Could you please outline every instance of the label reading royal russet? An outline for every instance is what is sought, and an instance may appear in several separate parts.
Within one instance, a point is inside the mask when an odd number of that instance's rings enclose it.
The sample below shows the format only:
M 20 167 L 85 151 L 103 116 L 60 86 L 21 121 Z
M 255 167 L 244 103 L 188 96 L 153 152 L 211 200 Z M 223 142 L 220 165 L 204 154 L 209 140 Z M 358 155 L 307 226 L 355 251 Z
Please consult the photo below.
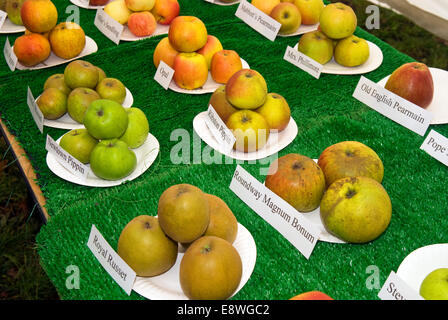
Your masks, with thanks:
M 4 11 L 0 10 L 0 28 L 2 27 L 6 19 L 7 15 L 8 14 Z
M 174 75 L 174 70 L 163 61 L 161 59 L 154 78 L 165 90 L 167 90 L 171 82 Z
M 104 238 L 95 226 L 96 225 L 92 225 L 90 234 L 87 245 L 101 265 L 125 292 L 130 295 L 136 277 L 136 273 L 129 266 L 113 249 Z
M 311 58 L 307 56 L 295 49 L 289 46 L 288 45 L 284 55 L 284 60 L 289 62 L 308 73 L 317 79 L 319 79 L 321 73 L 324 65 L 322 65 Z
M 448 166 L 448 139 L 444 136 L 433 130 L 431 130 L 423 143 L 420 148 L 425 151 L 434 158 L 441 162 L 447 166 Z
M 236 12 L 235 15 L 255 30 L 271 41 L 274 41 L 280 29 L 281 24 L 245 0 L 241 0 Z
M 432 114 L 424 109 L 406 100 L 373 82 L 365 77 L 361 76 L 360 80 L 352 96 L 378 112 L 412 131 L 422 136 L 425 134 L 431 122 Z
M 307 258 L 308 260 L 319 238 L 319 231 L 311 223 L 289 204 L 267 188 L 238 164 L 231 181 L 230 188 L 235 194 L 253 210 L 279 232 Z
M 5 43 L 4 49 L 3 51 L 6 62 L 11 71 L 14 71 L 16 67 L 18 60 L 18 59 L 13 50 L 10 44 L 8 37 L 7 36 Z
M 35 100 L 32 93 L 30 88 L 28 86 L 27 93 L 27 104 L 29 108 L 31 114 L 40 132 L 43 133 L 43 129 L 44 117 Z
M 392 271 L 380 291 L 378 297 L 382 300 L 423 300 L 423 298 L 416 292 L 406 283 L 394 272 Z
M 216 140 L 217 140 L 226 152 L 232 149 L 235 143 L 236 139 L 232 132 L 228 128 L 224 123 L 211 104 L 210 104 L 205 118 L 205 122 L 207 126 Z
M 102 9 L 98 9 L 95 17 L 94 24 L 102 33 L 112 41 L 117 44 L 119 44 L 121 36 L 125 27 L 111 17 Z

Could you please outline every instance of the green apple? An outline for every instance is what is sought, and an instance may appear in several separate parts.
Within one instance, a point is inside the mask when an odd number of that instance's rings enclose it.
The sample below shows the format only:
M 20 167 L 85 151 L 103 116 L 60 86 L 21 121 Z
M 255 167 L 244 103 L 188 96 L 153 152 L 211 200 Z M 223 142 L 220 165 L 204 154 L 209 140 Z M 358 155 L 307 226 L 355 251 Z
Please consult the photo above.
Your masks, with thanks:
M 72 89 L 80 87 L 89 88 L 94 89 L 98 83 L 99 73 L 97 69 L 94 65 L 89 62 L 81 60 L 76 60 L 69 63 L 66 67 L 64 71 L 64 77 L 67 85 Z
M 13 23 L 17 25 L 23 25 L 23 23 L 21 17 L 21 8 L 25 0 L 7 0 L 6 2 L 5 11 L 7 12 L 9 20 Z
M 60 90 L 65 94 L 68 96 L 70 94 L 71 90 L 67 85 L 64 78 L 64 74 L 58 73 L 59 74 L 54 74 L 48 78 L 47 79 L 44 84 L 44 90 L 48 88 L 53 87 Z
M 141 146 L 145 142 L 149 132 L 149 124 L 146 116 L 143 111 L 134 107 L 126 109 L 128 116 L 128 125 L 126 130 L 124 134 L 119 139 L 127 143 L 130 148 L 137 148 Z
M 60 146 L 66 151 L 82 163 L 85 164 L 89 163 L 91 152 L 97 144 L 99 142 L 88 133 L 87 129 L 83 128 L 81 129 L 75 129 L 70 131 L 63 135 L 59 143 Z
M 101 98 L 106 99 L 112 100 L 122 104 L 126 96 L 126 89 L 124 85 L 120 80 L 113 78 L 105 78 L 97 84 L 96 90 L 101 97 Z
M 305 34 L 300 38 L 298 45 L 298 51 L 302 53 L 323 65 L 331 60 L 333 56 L 333 44 L 332 40 L 328 38 L 325 34 L 320 31 L 316 30 Z
M 123 106 L 115 101 L 104 99 L 99 99 L 92 102 L 85 112 L 83 123 L 84 125 L 92 136 L 99 140 L 118 138 L 122 136 L 126 130 L 128 125 L 128 116 Z
M 342 39 L 347 37 L 353 34 L 356 28 L 357 24 L 357 18 L 355 13 L 351 7 L 340 2 L 335 3 L 331 3 L 324 7 L 321 13 L 319 18 L 320 28 L 322 32 L 332 39 Z
M 420 287 L 420 295 L 426 300 L 448 300 L 448 268 L 440 268 L 435 270 L 434 270 L 427 275 L 424 279 Z
M 137 163 L 137 159 L 135 154 L 128 146 L 125 142 L 117 139 L 101 140 L 93 150 L 90 157 L 90 167 L 93 173 L 100 178 L 107 180 L 116 180 L 124 178 L 130 174 L 135 170 Z
M 67 96 L 61 91 L 55 88 L 48 88 L 43 92 L 36 102 L 44 117 L 46 119 L 54 120 L 59 118 L 64 115 L 67 111 Z
M 334 56 L 336 62 L 343 66 L 348 67 L 353 67 L 361 65 L 367 61 L 369 57 L 370 53 L 369 46 L 366 40 L 353 35 L 338 41 L 338 42 L 335 48 Z
M 300 27 L 302 19 L 301 14 L 298 8 L 294 3 L 283 2 L 276 5 L 271 11 L 270 16 L 281 24 L 279 32 L 281 34 L 289 34 L 293 33 Z
M 98 93 L 94 90 L 89 88 L 75 88 L 69 95 L 67 101 L 67 111 L 71 118 L 79 123 L 83 123 L 84 116 L 87 109 L 93 101 L 97 100 L 101 98 Z

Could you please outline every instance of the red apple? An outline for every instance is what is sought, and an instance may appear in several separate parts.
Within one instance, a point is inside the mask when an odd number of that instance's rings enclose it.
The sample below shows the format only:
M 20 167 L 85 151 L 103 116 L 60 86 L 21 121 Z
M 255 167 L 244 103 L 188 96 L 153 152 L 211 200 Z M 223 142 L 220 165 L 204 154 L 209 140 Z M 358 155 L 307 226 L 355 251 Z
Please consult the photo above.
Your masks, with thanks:
M 154 33 L 157 27 L 157 23 L 153 15 L 148 11 L 143 11 L 141 12 L 135 12 L 130 15 L 127 24 L 129 29 L 135 36 L 140 37 L 148 36 Z
M 221 43 L 218 38 L 212 35 L 208 35 L 207 38 L 207 42 L 202 48 L 197 51 L 197 53 L 202 54 L 205 58 L 207 62 L 208 69 L 210 70 L 211 62 L 213 57 L 215 53 L 220 51 L 224 49 Z
M 208 70 L 206 62 L 204 57 L 196 52 L 189 53 L 185 53 L 181 52 L 174 58 L 173 68 L 175 72 L 173 78 L 178 87 L 189 90 L 197 89 L 203 86 L 207 80 L 208 76 Z
M 194 52 L 200 49 L 206 44 L 207 40 L 207 30 L 205 25 L 199 18 L 192 16 L 178 16 L 171 22 L 170 27 L 168 32 L 168 36 L 171 44 L 177 51 L 184 52 Z
M 226 84 L 226 96 L 230 103 L 236 107 L 242 109 L 255 109 L 263 105 L 267 97 L 267 84 L 263 76 L 255 70 L 251 69 L 241 69 L 232 75 Z
M 210 72 L 213 79 L 216 83 L 226 84 L 230 77 L 238 71 L 242 69 L 242 63 L 240 57 L 236 51 L 232 50 L 221 50 L 214 54 L 211 61 Z
M 309 291 L 311 292 L 306 292 L 295 296 L 289 299 L 290 300 L 335 300 L 326 294 L 319 291 Z
M 167 65 L 173 68 L 174 60 L 177 55 L 179 52 L 172 47 L 167 36 L 158 43 L 155 49 L 153 56 L 153 61 L 156 68 L 158 68 L 160 61 L 164 61 Z
M 47 32 L 51 30 L 56 26 L 58 18 L 58 14 L 56 6 L 49 0 L 28 0 L 23 3 L 21 10 L 21 16 L 23 24 L 25 28 L 32 32 L 37 33 L 43 33 Z
M 178 16 L 180 11 L 180 6 L 177 0 L 156 0 L 156 2 L 152 10 L 151 11 L 154 16 L 155 17 L 157 22 L 161 24 L 166 25 L 170 24 L 172 20 Z
M 106 5 L 109 1 L 110 0 L 90 0 L 89 3 L 90 6 L 102 6 Z

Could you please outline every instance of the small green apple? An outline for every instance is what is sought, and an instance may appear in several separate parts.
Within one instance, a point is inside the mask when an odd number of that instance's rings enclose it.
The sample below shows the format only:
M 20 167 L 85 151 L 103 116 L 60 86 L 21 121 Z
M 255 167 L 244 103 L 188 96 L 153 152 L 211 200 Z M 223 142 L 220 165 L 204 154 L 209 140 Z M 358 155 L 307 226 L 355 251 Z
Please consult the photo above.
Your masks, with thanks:
M 53 87 L 62 91 L 64 94 L 69 95 L 71 91 L 71 90 L 67 85 L 65 82 L 63 74 L 57 73 L 59 74 L 54 74 L 48 78 L 47 79 L 44 84 L 44 90 L 48 88 Z
M 348 67 L 353 67 L 361 65 L 367 61 L 369 57 L 370 53 L 369 46 L 366 40 L 353 35 L 338 41 L 338 42 L 335 48 L 334 57 L 336 62 L 343 66 Z
M 97 92 L 92 89 L 88 88 L 75 88 L 69 95 L 67 101 L 67 111 L 71 118 L 79 123 L 83 123 L 84 116 L 87 109 L 93 101 L 97 100 L 101 98 Z
M 94 89 L 98 83 L 99 73 L 97 69 L 94 65 L 89 62 L 81 60 L 76 60 L 71 62 L 65 67 L 64 71 L 64 75 L 65 81 L 68 87 L 72 89 L 82 87 Z
M 301 52 L 307 56 L 321 64 L 325 64 L 331 60 L 333 56 L 333 41 L 320 31 L 316 30 L 305 34 L 300 38 L 298 45 L 298 51 Z
M 135 154 L 128 146 L 125 142 L 117 139 L 101 140 L 93 150 L 90 157 L 90 167 L 93 173 L 100 178 L 107 180 L 116 180 L 124 178 L 130 174 L 135 170 L 137 163 L 137 159 Z
M 426 300 L 448 300 L 448 268 L 439 268 L 429 273 L 425 278 L 422 283 L 420 287 L 420 295 Z
M 120 80 L 113 78 L 105 78 L 97 84 L 96 90 L 101 97 L 101 98 L 106 99 L 112 100 L 122 104 L 125 99 L 126 95 L 126 89 L 124 85 Z
M 128 116 L 128 125 L 126 130 L 124 134 L 119 139 L 127 143 L 130 148 L 137 148 L 141 146 L 145 142 L 149 132 L 149 124 L 146 116 L 143 111 L 134 107 L 126 109 Z
M 67 111 L 67 96 L 63 92 L 58 89 L 54 88 L 48 88 L 43 92 L 36 102 L 44 117 L 46 119 L 54 120 L 59 118 L 64 115 Z
M 88 133 L 87 129 L 83 128 L 81 129 L 75 129 L 70 131 L 63 135 L 59 143 L 60 146 L 66 151 L 82 163 L 85 164 L 89 163 L 91 152 L 97 144 L 99 142 Z

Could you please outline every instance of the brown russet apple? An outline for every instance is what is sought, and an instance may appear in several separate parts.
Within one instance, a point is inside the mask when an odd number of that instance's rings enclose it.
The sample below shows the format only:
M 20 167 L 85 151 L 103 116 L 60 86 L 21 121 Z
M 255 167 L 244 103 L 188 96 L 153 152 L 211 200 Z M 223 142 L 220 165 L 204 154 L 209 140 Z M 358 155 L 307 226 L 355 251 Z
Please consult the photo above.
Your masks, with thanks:
M 296 153 L 290 153 L 279 158 L 272 163 L 265 181 L 265 186 L 291 205 L 299 212 L 309 212 L 314 210 L 319 207 L 320 203 L 325 191 L 325 177 L 323 172 L 319 166 L 310 158 Z
M 179 15 L 180 10 L 180 6 L 177 0 L 156 0 L 155 4 L 151 12 L 154 16 L 155 17 L 157 22 L 164 25 L 169 25 L 172 21 L 173 19 Z
M 289 299 L 290 300 L 335 300 L 326 294 L 320 291 L 308 291 L 310 292 L 305 292 L 297 295 Z
M 211 194 L 207 194 L 207 198 L 209 202 L 210 214 L 210 221 L 206 231 L 205 230 L 204 236 L 216 236 L 221 238 L 227 241 L 232 244 L 235 240 L 237 236 L 238 227 L 238 223 L 236 218 L 231 210 L 225 202 L 219 197 Z
M 23 35 L 17 38 L 14 43 L 13 50 L 19 61 L 23 65 L 28 67 L 36 65 L 44 61 L 48 58 L 51 53 L 51 47 L 48 39 L 40 34 L 36 33 L 31 33 L 33 34 Z
M 153 61 L 156 68 L 158 68 L 160 61 L 164 61 L 167 65 L 173 68 L 175 58 L 179 52 L 171 46 L 170 42 L 168 37 L 166 37 L 161 40 L 160 40 L 155 49 L 153 56 Z
M 232 75 L 226 84 L 226 95 L 230 103 L 236 107 L 242 109 L 255 109 L 261 106 L 266 100 L 268 91 L 267 90 L 267 84 L 263 76 L 255 70 L 251 69 L 242 69 Z
M 82 28 L 77 24 L 73 22 L 60 22 L 56 27 L 52 29 L 49 35 L 49 39 L 52 50 L 54 54 L 63 59 L 71 59 L 79 55 L 83 50 L 85 46 L 86 40 L 85 34 Z
M 28 0 L 23 3 L 21 10 L 21 16 L 23 24 L 25 28 L 32 32 L 37 33 L 44 33 L 49 31 L 55 27 L 57 23 L 58 18 L 58 14 L 57 9 L 53 2 L 49 0 Z
M 247 110 L 241 110 L 232 114 L 227 120 L 226 125 L 232 132 L 236 139 L 234 146 L 235 150 L 243 152 L 254 152 L 264 147 L 268 140 L 270 133 L 270 129 L 264 117 L 255 111 Z
M 208 71 L 207 64 L 205 59 L 202 55 L 195 52 L 186 53 L 182 52 L 175 57 L 173 65 L 174 73 L 173 79 L 177 86 L 183 89 L 192 90 L 202 87 L 208 79 Z
M 132 34 L 138 37 L 151 36 L 155 31 L 157 26 L 157 22 L 151 12 L 147 11 L 143 11 L 141 12 L 135 12 L 130 15 L 128 20 L 127 25 Z
M 205 25 L 200 19 L 194 16 L 179 16 L 174 18 L 170 25 L 168 36 L 171 44 L 177 51 L 184 52 L 194 52 L 198 50 L 204 46 L 207 41 L 207 37 L 208 33 Z
M 197 51 L 197 53 L 202 54 L 206 60 L 209 71 L 210 70 L 211 62 L 213 57 L 215 53 L 220 51 L 224 49 L 221 43 L 218 38 L 212 35 L 208 35 L 207 38 L 207 42 L 202 48 Z
M 224 123 L 226 123 L 228 119 L 231 115 L 239 110 L 239 109 L 236 108 L 227 100 L 225 90 L 225 85 L 222 85 L 216 89 L 211 96 L 210 100 L 209 101 L 209 105 L 212 105 L 215 110 Z
M 213 79 L 216 83 L 226 84 L 232 75 L 238 71 L 242 69 L 242 62 L 240 57 L 236 51 L 232 50 L 222 50 L 215 53 L 212 58 L 211 63 L 210 72 Z
M 410 62 L 402 65 L 393 72 L 389 78 L 385 86 L 386 89 L 415 104 L 425 109 L 430 105 L 433 99 L 434 89 L 433 79 L 430 70 L 425 64 L 417 62 Z

